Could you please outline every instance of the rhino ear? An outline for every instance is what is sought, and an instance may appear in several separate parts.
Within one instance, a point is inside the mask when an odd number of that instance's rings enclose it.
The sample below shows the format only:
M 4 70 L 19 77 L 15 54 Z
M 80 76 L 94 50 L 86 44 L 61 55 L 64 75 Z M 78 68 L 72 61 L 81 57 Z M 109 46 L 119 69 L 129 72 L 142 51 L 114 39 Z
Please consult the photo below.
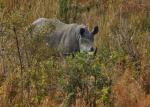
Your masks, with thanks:
M 99 30 L 98 26 L 95 26 L 93 31 L 92 32 L 93 35 L 97 34 Z
M 83 29 L 82 27 L 80 30 L 80 34 L 82 37 L 85 31 L 84 27 Z

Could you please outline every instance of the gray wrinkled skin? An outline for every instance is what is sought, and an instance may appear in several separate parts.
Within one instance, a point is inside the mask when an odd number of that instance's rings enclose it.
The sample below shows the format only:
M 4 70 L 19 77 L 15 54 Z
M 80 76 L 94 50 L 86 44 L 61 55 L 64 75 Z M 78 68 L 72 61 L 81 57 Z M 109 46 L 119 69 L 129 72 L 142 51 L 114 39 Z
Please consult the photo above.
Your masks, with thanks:
M 47 43 L 50 48 L 54 48 L 58 50 L 60 53 L 65 54 L 71 54 L 77 52 L 77 51 L 82 52 L 92 53 L 92 54 L 96 52 L 96 48 L 94 46 L 94 36 L 98 31 L 98 27 L 95 27 L 93 31 L 91 32 L 89 31 L 85 25 L 80 25 L 75 23 L 71 24 L 67 24 L 63 23 L 56 19 L 38 18 L 40 19 L 38 19 L 32 23 L 31 27 L 32 29 L 31 33 L 33 34 L 31 35 L 41 35 L 45 36 L 46 43 Z

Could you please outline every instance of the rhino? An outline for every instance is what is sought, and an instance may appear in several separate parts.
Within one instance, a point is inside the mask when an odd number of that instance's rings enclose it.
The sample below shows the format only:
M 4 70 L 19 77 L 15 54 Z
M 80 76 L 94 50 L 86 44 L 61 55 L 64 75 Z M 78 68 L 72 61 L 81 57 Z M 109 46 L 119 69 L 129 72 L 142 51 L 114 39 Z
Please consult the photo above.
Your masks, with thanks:
M 90 32 L 88 29 L 88 27 L 82 24 L 72 23 L 73 24 L 68 24 L 64 23 L 57 19 L 40 18 L 36 20 L 31 24 L 31 26 L 32 30 L 30 32 L 31 34 L 36 36 L 39 35 L 44 37 L 46 39 L 44 39 L 49 48 L 57 49 L 57 51 L 63 55 L 68 55 L 73 54 L 77 52 L 85 52 L 89 54 L 95 54 L 97 49 L 94 45 L 94 38 L 96 34 L 97 34 L 99 30 L 98 26 L 95 26 L 93 30 L 93 31 Z

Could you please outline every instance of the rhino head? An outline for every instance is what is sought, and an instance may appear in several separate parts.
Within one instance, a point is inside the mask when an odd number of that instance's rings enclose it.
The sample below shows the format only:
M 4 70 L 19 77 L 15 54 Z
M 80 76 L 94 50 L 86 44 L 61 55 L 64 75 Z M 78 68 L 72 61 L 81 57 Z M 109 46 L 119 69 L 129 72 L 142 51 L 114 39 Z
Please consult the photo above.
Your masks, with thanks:
M 97 49 L 94 45 L 94 38 L 96 34 L 97 34 L 99 30 L 98 26 L 95 26 L 92 32 L 89 31 L 87 27 L 81 27 L 79 33 L 80 37 L 79 35 L 79 44 L 80 52 L 87 52 L 89 54 L 95 54 Z

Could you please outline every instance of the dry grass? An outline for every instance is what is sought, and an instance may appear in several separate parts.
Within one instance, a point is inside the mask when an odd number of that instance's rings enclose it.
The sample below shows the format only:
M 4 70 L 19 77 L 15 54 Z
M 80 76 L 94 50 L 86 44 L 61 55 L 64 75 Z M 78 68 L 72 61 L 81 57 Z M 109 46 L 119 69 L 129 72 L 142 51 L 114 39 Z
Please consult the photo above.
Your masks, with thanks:
M 83 11 L 78 11 L 75 13 L 69 13 L 73 15 L 69 16 L 70 22 L 74 22 L 86 24 L 91 29 L 96 25 L 100 26 L 100 31 L 96 38 L 96 45 L 98 48 L 98 55 L 99 55 L 107 50 L 103 57 L 108 59 L 108 62 L 102 61 L 102 66 L 108 77 L 112 79 L 113 83 L 112 88 L 111 100 L 113 101 L 114 107 L 150 107 L 150 55 L 150 24 L 149 26 L 150 18 L 150 10 L 149 6 L 150 2 L 149 0 L 142 0 L 142 3 L 139 3 L 138 0 L 122 2 L 122 0 L 116 0 L 118 1 L 110 0 L 99 0 L 97 3 L 97 0 L 72 0 L 72 5 L 76 5 L 82 8 L 89 7 L 90 4 L 96 4 L 95 6 L 91 6 L 91 8 L 81 9 Z M 0 78 L 2 77 L 5 79 L 0 79 L 0 107 L 5 107 L 17 104 L 20 100 L 20 87 L 17 87 L 19 82 L 19 69 L 17 65 L 17 58 L 13 38 L 12 33 L 10 30 L 12 24 L 16 24 L 19 29 L 23 28 L 30 24 L 34 20 L 40 17 L 54 18 L 58 18 L 62 19 L 59 14 L 59 0 L 0 0 L 0 36 L 3 35 L 9 36 L 6 38 L 0 38 L 0 52 L 3 45 L 7 51 L 5 52 L 10 52 L 10 55 L 5 55 L 4 59 L 7 64 L 4 68 L 2 60 L 1 59 L 0 70 Z M 26 89 L 25 93 L 25 99 L 30 102 L 31 106 L 48 107 L 58 107 L 62 101 L 57 101 L 53 98 L 62 95 L 58 92 L 48 93 L 42 98 L 41 103 L 38 102 L 36 97 L 37 91 L 35 87 L 37 83 L 35 83 L 31 91 L 30 100 L 27 95 L 28 93 Z M 77 99 L 77 103 L 75 107 L 87 107 L 83 101 L 82 97 L 81 99 Z M 136 74 L 137 67 L 141 67 L 140 68 L 141 73 L 139 77 Z M 6 26 L 6 32 L 2 34 L 1 30 L 1 26 Z M 44 81 L 48 84 L 49 79 L 46 78 L 47 75 L 42 73 L 38 75 L 45 75 Z M 3 72 L 5 67 L 8 74 L 6 78 Z M 109 105 L 102 104 L 101 106 L 107 107 Z M 53 75 L 51 80 L 58 76 Z M 31 69 L 38 69 L 38 67 L 34 67 Z M 123 49 L 123 54 L 119 51 Z M 107 54 L 111 54 L 110 56 L 106 56 Z M 20 40 L 23 45 L 22 39 L 20 39 Z M 114 61 L 114 65 L 111 63 Z M 119 53 L 114 53 L 117 51 Z M 110 64 L 112 66 L 107 66 Z M 134 64 L 138 62 L 138 64 Z
M 27 19 L 31 24 L 31 20 L 32 21 L 40 17 L 46 17 L 50 18 L 54 17 L 52 18 L 56 17 L 56 16 L 58 13 L 58 2 L 55 0 L 35 0 L 37 1 L 33 0 L 10 0 L 12 1 L 8 0 L 2 0 L 3 5 L 6 7 L 5 13 L 7 14 L 11 14 L 14 11 L 19 10 L 23 12 L 25 16 L 29 16 L 27 18 L 29 19 Z
M 130 107 L 146 107 L 150 106 L 150 102 L 149 95 L 145 93 L 145 92 L 142 88 L 139 82 L 135 81 L 132 77 L 131 71 L 126 71 L 119 81 L 115 86 L 114 84 L 113 90 L 114 94 L 113 94 L 115 105 L 115 107 L 127 107 L 125 106 Z

